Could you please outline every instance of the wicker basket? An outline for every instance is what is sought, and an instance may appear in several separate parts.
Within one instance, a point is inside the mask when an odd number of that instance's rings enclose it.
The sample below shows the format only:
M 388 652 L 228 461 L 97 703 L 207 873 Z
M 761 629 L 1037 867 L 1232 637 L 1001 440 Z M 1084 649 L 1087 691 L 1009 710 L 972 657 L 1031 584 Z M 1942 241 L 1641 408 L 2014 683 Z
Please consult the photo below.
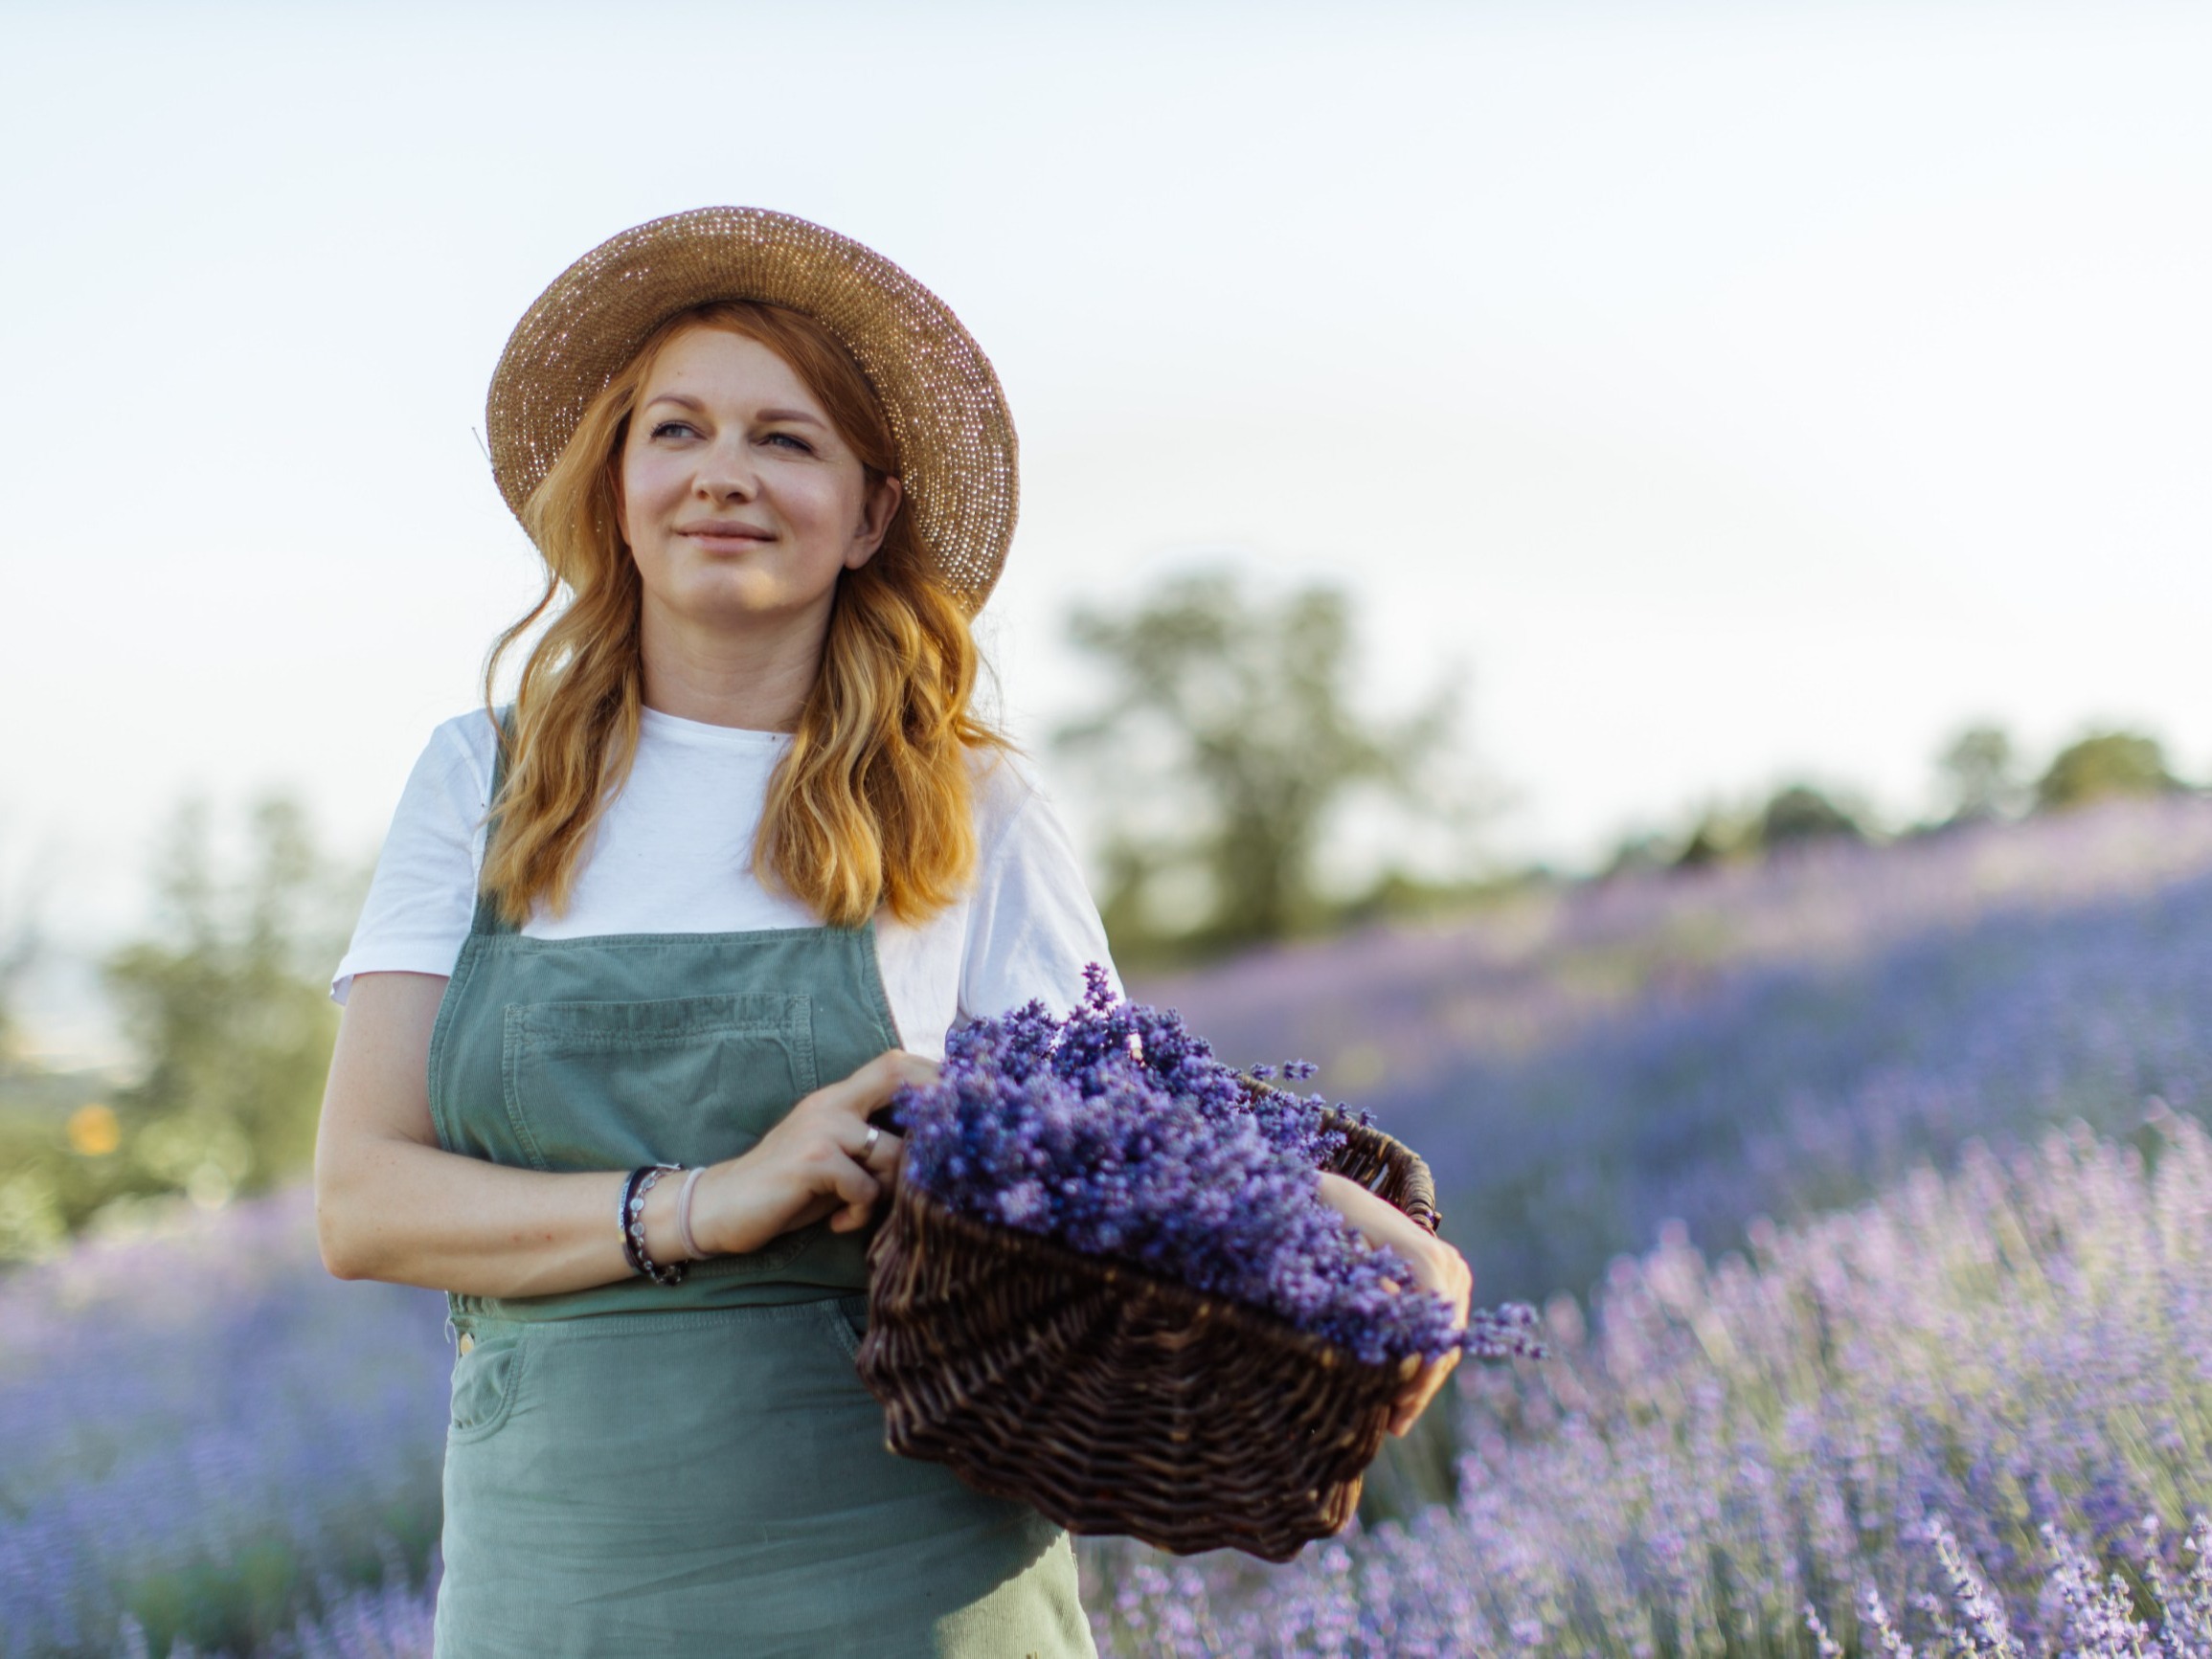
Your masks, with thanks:
M 973 1488 L 1024 1501 L 1075 1534 L 1126 1535 L 1181 1555 L 1228 1546 L 1277 1562 L 1342 1528 L 1355 1511 L 1364 1470 L 1380 1448 L 1393 1401 L 1411 1367 L 1365 1365 L 1272 1314 L 1029 1235 L 956 1216 L 910 1184 L 903 1186 L 870 1249 L 869 1328 L 858 1354 L 861 1377 L 885 1408 L 888 1445 L 896 1453 L 944 1463 Z M 1424 1162 L 1387 1135 L 1333 1113 L 1347 1141 L 1326 1167 L 1365 1184 L 1434 1231 L 1433 1187 Z

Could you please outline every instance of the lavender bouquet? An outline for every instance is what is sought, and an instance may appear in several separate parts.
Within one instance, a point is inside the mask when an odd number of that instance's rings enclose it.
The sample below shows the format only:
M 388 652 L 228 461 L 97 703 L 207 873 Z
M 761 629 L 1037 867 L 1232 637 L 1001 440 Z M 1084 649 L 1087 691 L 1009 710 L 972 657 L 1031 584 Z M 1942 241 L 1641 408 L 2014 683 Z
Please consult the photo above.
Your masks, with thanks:
M 1063 1020 L 1038 1002 L 954 1032 L 938 1083 L 901 1093 L 895 1114 L 907 1143 L 905 1178 L 956 1214 L 1042 1236 L 1087 1255 L 1119 1260 L 1270 1312 L 1372 1366 L 1439 1358 L 1455 1350 L 1484 1357 L 1538 1355 L 1533 1310 L 1512 1305 L 1476 1314 L 1458 1330 L 1443 1298 L 1417 1290 L 1411 1267 L 1391 1249 L 1371 1245 L 1320 1198 L 1320 1172 L 1344 1142 L 1321 1098 L 1253 1087 L 1276 1075 L 1264 1065 L 1243 1074 L 1221 1063 L 1174 1013 L 1118 1000 L 1097 965 L 1086 969 L 1087 997 Z M 1301 1081 L 1315 1068 L 1294 1062 L 1283 1075 Z

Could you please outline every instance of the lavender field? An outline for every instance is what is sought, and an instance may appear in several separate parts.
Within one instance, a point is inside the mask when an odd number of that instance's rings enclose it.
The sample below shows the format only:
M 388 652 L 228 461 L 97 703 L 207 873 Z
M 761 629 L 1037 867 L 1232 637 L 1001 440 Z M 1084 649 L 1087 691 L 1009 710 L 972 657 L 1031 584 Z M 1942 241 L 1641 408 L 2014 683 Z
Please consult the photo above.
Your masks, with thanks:
M 1178 1004 L 1229 1060 L 1318 1060 L 1320 1087 L 1375 1109 L 1439 1169 L 1449 1228 L 1476 1261 L 1480 1297 L 1543 1300 L 1554 1357 L 1466 1378 L 1457 1499 L 1263 1570 L 1233 1557 L 1178 1563 L 1108 1543 L 1085 1556 L 1101 1648 L 1117 1654 L 1823 1653 L 1827 1651 L 2212 1653 L 2212 1581 L 2191 1531 L 2212 1493 L 2212 1146 L 2197 1120 L 2212 1103 L 2212 1068 L 2197 1043 L 2212 1012 L 2212 809 L 2180 800 L 1866 849 L 1544 894 L 1466 922 L 1277 953 L 1142 993 Z M 0 1654 L 426 1654 L 446 1347 L 438 1297 L 323 1277 L 298 1194 L 75 1252 L 0 1281 Z
M 350 1587 L 418 1581 L 437 1536 L 447 1350 L 442 1298 L 425 1290 L 332 1281 L 320 1267 L 305 1191 L 208 1216 L 182 1210 L 169 1228 L 135 1242 L 89 1246 L 0 1282 L 0 1655 L 128 1652 L 134 1634 L 157 1655 L 180 1633 L 206 1648 L 272 1653 L 305 1609 L 334 1603 Z
M 2152 1160 L 2075 1128 L 2006 1161 L 1974 1149 L 1949 1182 L 1923 1173 L 1873 1204 L 1795 1229 L 1756 1228 L 1749 1254 L 1710 1265 L 1679 1236 L 1610 1271 L 1591 1323 L 1564 1297 L 1549 1312 L 1550 1361 L 1473 1377 L 1465 1401 L 1472 1441 L 1458 1506 L 1314 1551 L 1264 1576 L 1230 1560 L 1180 1563 L 1132 1550 L 1108 1564 L 1095 1614 L 1105 1650 L 1132 1655 L 1758 1654 L 1818 1651 L 1808 1606 L 1838 1646 L 1860 1651 L 2212 1655 L 2212 1140 L 2194 1120 L 2153 1110 Z
M 1434 1168 L 1446 1224 L 1490 1299 L 1586 1293 L 1616 1252 L 1648 1249 L 1672 1219 L 1706 1250 L 1737 1246 L 1751 1217 L 1802 1218 L 1856 1201 L 1975 1136 L 2032 1140 L 2043 1127 L 2074 1119 L 2125 1133 L 2154 1093 L 2185 1111 L 2212 1105 L 2212 802 L 2184 798 L 2113 806 L 1874 848 L 1831 842 L 1780 860 L 1535 893 L 1474 923 L 1372 933 L 1254 955 L 1204 976 L 1138 985 L 1132 994 L 1179 1009 L 1232 1063 L 1301 1057 L 1321 1065 L 1313 1087 L 1369 1107 Z

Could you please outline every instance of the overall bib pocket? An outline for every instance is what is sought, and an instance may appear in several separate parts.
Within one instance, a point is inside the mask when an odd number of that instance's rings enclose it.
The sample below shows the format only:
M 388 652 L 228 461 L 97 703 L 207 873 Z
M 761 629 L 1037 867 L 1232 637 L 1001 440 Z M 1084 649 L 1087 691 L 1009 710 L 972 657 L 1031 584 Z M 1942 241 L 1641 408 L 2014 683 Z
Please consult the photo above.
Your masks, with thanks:
M 804 994 L 734 994 L 636 1001 L 524 1003 L 505 1009 L 503 1068 L 507 1110 L 517 1140 L 533 1168 L 548 1171 L 623 1169 L 661 1160 L 693 1166 L 733 1158 L 749 1150 L 817 1085 L 810 1002 Z
M 516 1141 L 532 1167 L 545 1171 L 617 1170 L 664 1161 L 694 1168 L 738 1156 L 755 1146 L 817 1083 L 811 1000 L 807 994 L 741 993 L 630 1001 L 568 1001 L 509 1004 L 504 1013 L 503 1071 L 505 1106 Z M 783 1235 L 755 1252 L 700 1262 L 692 1270 L 703 1278 L 756 1278 L 787 1266 L 827 1230 L 822 1224 Z

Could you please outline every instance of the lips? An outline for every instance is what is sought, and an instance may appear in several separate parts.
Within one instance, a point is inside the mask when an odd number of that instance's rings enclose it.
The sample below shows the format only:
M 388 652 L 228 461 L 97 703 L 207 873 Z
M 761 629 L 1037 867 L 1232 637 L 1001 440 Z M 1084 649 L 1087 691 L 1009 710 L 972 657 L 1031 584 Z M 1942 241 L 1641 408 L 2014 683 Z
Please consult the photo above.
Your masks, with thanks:
M 764 542 L 775 539 L 772 532 L 735 521 L 707 521 L 678 528 L 677 534 L 704 541 Z

